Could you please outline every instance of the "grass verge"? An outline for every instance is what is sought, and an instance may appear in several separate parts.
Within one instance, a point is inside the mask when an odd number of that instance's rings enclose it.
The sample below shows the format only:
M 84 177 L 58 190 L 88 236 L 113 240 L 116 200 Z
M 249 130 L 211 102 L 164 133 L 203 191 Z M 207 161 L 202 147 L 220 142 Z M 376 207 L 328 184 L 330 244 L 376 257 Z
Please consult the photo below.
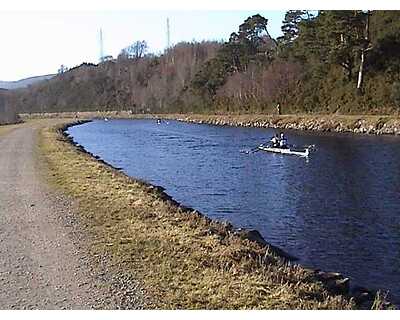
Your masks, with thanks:
M 113 270 L 129 272 L 141 282 L 151 301 L 147 307 L 161 309 L 351 309 L 356 307 L 352 301 L 342 296 L 333 296 L 326 291 L 321 283 L 314 278 L 312 271 L 285 262 L 268 248 L 238 236 L 233 229 L 228 226 L 213 221 L 193 211 L 180 207 L 168 200 L 160 190 L 145 183 L 132 179 L 108 166 L 101 163 L 72 145 L 62 134 L 62 126 L 43 129 L 40 134 L 40 148 L 49 170 L 49 182 L 63 192 L 76 199 L 81 223 L 90 236 L 90 247 L 94 254 L 106 254 L 112 257 Z
M 9 124 L 5 125 L 0 125 L 0 136 L 4 135 L 19 127 L 22 124 Z

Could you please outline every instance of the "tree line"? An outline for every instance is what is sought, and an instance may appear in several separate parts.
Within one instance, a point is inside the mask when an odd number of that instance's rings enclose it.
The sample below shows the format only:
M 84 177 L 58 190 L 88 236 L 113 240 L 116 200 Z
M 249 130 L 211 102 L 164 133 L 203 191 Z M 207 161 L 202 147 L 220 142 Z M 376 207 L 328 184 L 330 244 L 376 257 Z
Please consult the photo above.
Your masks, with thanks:
M 18 121 L 18 117 L 16 113 L 16 110 L 10 106 L 7 102 L 8 94 L 8 90 L 2 89 L 0 89 L 0 125 L 16 123 Z
M 229 38 L 226 42 L 182 42 L 168 49 L 159 56 L 146 54 L 147 46 L 145 41 L 139 41 L 124 49 L 116 60 L 104 62 L 98 65 L 85 64 L 67 71 L 48 81 L 12 93 L 12 104 L 21 112 L 81 111 L 86 110 L 131 110 L 138 113 L 147 112 L 265 113 L 275 112 L 276 104 L 280 104 L 284 113 L 396 113 L 400 103 L 400 17 L 398 11 L 322 11 L 288 10 L 282 23 L 282 36 L 276 39 L 269 35 L 267 18 L 257 14 L 247 18 Z

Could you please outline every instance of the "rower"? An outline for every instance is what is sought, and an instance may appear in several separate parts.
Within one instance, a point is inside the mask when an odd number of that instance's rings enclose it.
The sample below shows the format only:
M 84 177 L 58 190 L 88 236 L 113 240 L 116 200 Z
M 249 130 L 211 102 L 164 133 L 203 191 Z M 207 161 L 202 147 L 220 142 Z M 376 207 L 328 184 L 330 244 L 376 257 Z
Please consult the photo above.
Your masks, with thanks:
M 284 149 L 288 147 L 287 144 L 287 140 L 282 131 L 280 134 L 279 146 L 280 148 L 284 148 Z
M 279 145 L 279 137 L 277 133 L 276 135 L 272 137 L 270 141 L 272 145 L 272 147 L 278 147 Z

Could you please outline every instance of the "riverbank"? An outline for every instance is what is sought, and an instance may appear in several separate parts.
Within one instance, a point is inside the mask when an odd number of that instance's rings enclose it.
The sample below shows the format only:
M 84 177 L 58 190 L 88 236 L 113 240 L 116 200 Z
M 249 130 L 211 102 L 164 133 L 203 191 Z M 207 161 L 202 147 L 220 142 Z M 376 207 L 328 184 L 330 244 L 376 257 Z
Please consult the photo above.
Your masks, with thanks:
M 380 116 L 370 115 L 335 115 L 313 114 L 279 115 L 214 115 L 192 114 L 133 114 L 128 111 L 110 111 L 106 112 L 75 112 L 55 113 L 33 114 L 21 114 L 22 119 L 49 118 L 56 118 L 60 117 L 78 119 L 107 118 L 112 119 L 117 118 L 129 119 L 156 118 L 171 119 L 193 123 L 250 127 L 261 127 L 268 128 L 306 130 L 311 131 L 366 134 L 377 134 L 400 135 L 400 117 L 384 115 Z
M 14 124 L 0 125 L 0 136 L 10 132 L 11 131 L 19 127 L 20 127 L 20 123 L 16 124 Z
M 182 115 L 173 115 L 172 117 L 166 116 L 169 118 L 192 123 L 235 126 L 283 129 L 290 129 L 312 131 L 345 133 L 368 134 L 374 134 L 379 135 L 383 134 L 400 135 L 400 118 L 389 116 L 370 116 L 362 115 L 358 116 L 348 115 L 283 115 L 279 116 L 275 115 Z
M 121 268 L 139 280 L 152 300 L 151 307 L 173 309 L 234 309 L 241 308 L 264 309 L 351 309 L 357 307 L 351 298 L 327 292 L 326 282 L 322 283 L 321 273 L 288 264 L 284 259 L 276 255 L 271 248 L 249 240 L 230 226 L 215 222 L 192 210 L 180 206 L 169 198 L 161 189 L 133 179 L 100 162 L 71 144 L 68 138 L 62 135 L 62 127 L 42 130 L 40 146 L 50 170 L 50 183 L 78 201 L 80 218 L 93 239 L 92 248 L 94 254 L 105 254 L 111 257 L 116 268 Z M 338 275 L 325 275 L 330 277 L 331 282 L 337 283 Z M 379 298 L 373 307 L 382 308 Z

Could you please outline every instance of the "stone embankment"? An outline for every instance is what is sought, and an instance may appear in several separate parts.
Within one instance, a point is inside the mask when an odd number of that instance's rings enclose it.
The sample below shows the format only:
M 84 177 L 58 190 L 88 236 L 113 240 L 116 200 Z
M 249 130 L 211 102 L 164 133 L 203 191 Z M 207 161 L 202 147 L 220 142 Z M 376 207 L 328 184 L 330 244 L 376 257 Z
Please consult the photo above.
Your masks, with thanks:
M 288 115 L 284 116 L 268 115 L 239 115 L 235 116 L 225 115 L 212 115 L 208 116 L 200 115 L 182 115 L 180 116 L 168 116 L 168 118 L 173 118 L 182 121 L 194 123 L 202 123 L 206 124 L 248 127 L 256 127 L 282 129 L 290 129 L 325 132 L 344 132 L 351 133 L 374 134 L 379 135 L 383 134 L 400 135 L 400 118 L 389 116 L 348 116 L 326 115 Z
M 135 114 L 129 111 L 112 111 L 100 112 L 74 112 L 54 113 L 32 114 L 25 114 L 21 115 L 23 119 L 42 118 L 67 118 L 82 119 L 105 118 L 114 119 L 118 118 L 123 119 L 131 119 L 154 118 L 173 119 L 186 122 L 205 124 L 251 127 L 273 128 L 285 130 L 292 129 L 312 131 L 329 132 L 365 134 L 373 134 L 380 135 L 384 134 L 393 135 L 400 135 L 400 117 L 393 115 L 383 115 L 379 116 L 375 115 L 325 115 L 321 114 L 275 115 L 269 115 L 265 114 L 261 115 L 252 114 L 242 115 L 214 115 L 192 114 Z

